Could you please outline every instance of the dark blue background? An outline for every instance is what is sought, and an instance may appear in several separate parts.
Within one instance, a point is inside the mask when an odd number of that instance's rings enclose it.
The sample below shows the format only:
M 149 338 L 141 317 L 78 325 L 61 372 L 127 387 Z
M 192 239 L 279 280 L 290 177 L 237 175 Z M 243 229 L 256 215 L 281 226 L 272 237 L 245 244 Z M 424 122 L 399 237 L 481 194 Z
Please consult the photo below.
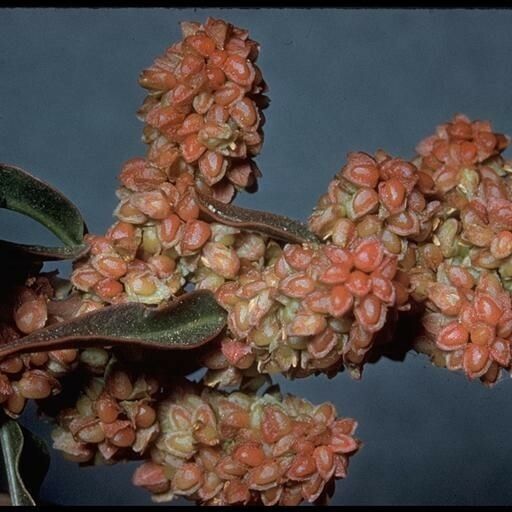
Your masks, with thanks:
M 350 150 L 373 151 L 381 147 L 396 155 L 410 157 L 417 142 L 458 111 L 473 117 L 492 120 L 497 130 L 512 133 L 512 12 L 500 10 L 353 10 L 113 9 L 4 9 L 0 13 L 0 160 L 22 167 L 55 185 L 79 206 L 92 232 L 104 232 L 112 221 L 118 170 L 125 159 L 144 154 L 145 148 L 140 139 L 142 125 L 134 115 L 145 94 L 137 84 L 138 73 L 180 36 L 178 21 L 221 17 L 250 30 L 251 36 L 263 45 L 259 64 L 270 87 L 271 104 L 267 112 L 265 149 L 257 160 L 264 174 L 258 194 L 238 196 L 239 204 L 305 219 Z M 352 459 L 348 479 L 339 483 L 332 504 L 511 504 L 510 470 L 512 417 L 511 382 L 507 377 L 491 391 L 460 376 L 432 367 L 424 357 L 410 354 L 403 364 L 384 360 L 367 368 L 362 382 L 355 382 L 345 373 L 332 380 L 321 377 L 295 381 L 279 380 L 283 389 L 317 402 L 331 400 L 342 415 L 355 417 L 359 422 L 358 436 L 365 442 L 362 451 Z M 82 469 L 53 452 L 51 469 L 42 491 L 43 499 L 61 504 L 149 504 L 149 494 L 130 485 L 134 464 Z M 1 236 L 22 241 L 47 242 L 52 239 L 32 222 L 1 211 Z M 22 421 L 47 437 L 51 427 L 37 420 L 32 408 Z

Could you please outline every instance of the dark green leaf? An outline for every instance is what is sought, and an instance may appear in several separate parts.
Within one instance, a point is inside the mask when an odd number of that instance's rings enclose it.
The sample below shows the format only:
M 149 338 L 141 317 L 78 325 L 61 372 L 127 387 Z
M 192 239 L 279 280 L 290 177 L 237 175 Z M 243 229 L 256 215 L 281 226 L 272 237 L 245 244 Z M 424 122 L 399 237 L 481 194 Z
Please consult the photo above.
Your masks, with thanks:
M 0 164 L 0 208 L 5 208 L 29 216 L 43 225 L 57 236 L 67 247 L 38 247 L 1 241 L 0 248 L 2 252 L 8 251 L 8 254 L 25 255 L 38 260 L 54 260 L 76 258 L 86 251 L 87 247 L 83 242 L 83 238 L 86 228 L 79 211 L 71 202 L 60 193 L 45 183 L 19 168 L 5 164 Z
M 231 204 L 226 204 L 219 201 L 208 195 L 202 193 L 196 189 L 196 196 L 198 204 L 205 217 L 213 221 L 230 226 L 257 232 L 262 233 L 286 242 L 293 243 L 319 243 L 318 239 L 304 224 L 286 217 L 263 211 L 242 208 Z
M 35 506 L 35 498 L 37 498 L 40 486 L 47 472 L 49 465 L 49 456 L 45 444 L 38 438 L 14 421 L 3 416 L 0 428 L 0 439 L 2 448 L 3 460 L 12 504 L 16 506 Z
M 95 346 L 108 346 L 132 344 L 155 349 L 189 349 L 202 345 L 216 337 L 226 325 L 226 312 L 216 301 L 211 291 L 201 290 L 186 294 L 164 307 L 155 308 L 136 303 L 129 303 L 110 306 L 37 331 L 15 341 L 0 346 L 0 358 L 18 353 Z

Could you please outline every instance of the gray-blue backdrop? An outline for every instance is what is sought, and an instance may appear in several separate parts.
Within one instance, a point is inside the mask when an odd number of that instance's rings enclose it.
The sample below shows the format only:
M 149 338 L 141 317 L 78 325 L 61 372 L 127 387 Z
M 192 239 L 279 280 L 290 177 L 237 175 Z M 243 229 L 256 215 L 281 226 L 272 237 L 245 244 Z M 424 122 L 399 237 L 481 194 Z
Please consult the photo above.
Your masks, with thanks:
M 0 14 L 0 160 L 21 166 L 58 187 L 80 207 L 92 232 L 102 233 L 111 224 L 117 173 L 125 159 L 144 154 L 145 148 L 140 140 L 141 124 L 134 115 L 145 94 L 137 83 L 138 73 L 180 36 L 178 21 L 221 17 L 248 29 L 263 48 L 259 62 L 270 88 L 271 103 L 265 128 L 266 142 L 258 162 L 264 174 L 258 195 L 239 195 L 240 204 L 305 219 L 349 150 L 373 151 L 381 147 L 396 155 L 411 157 L 415 143 L 457 112 L 493 121 L 497 130 L 512 133 L 512 12 L 495 10 L 352 10 L 108 9 L 1 9 Z M 512 452 L 512 384 L 508 378 L 491 390 L 434 367 L 423 357 L 411 354 L 401 363 L 383 360 L 367 369 L 361 382 L 355 382 L 345 373 L 330 381 L 322 377 L 293 381 L 279 380 L 283 389 L 317 402 L 330 399 L 342 414 L 357 418 L 364 447 L 352 461 L 348 479 L 338 483 L 333 504 L 511 504 L 510 459 Z M 61 504 L 149 504 L 149 495 L 129 484 L 134 464 L 82 469 L 53 452 L 51 469 L 42 491 L 43 499 Z M 33 223 L 1 211 L 1 235 L 21 241 L 47 242 L 50 238 Z M 23 418 L 24 423 L 48 438 L 50 427 L 37 419 L 32 408 Z

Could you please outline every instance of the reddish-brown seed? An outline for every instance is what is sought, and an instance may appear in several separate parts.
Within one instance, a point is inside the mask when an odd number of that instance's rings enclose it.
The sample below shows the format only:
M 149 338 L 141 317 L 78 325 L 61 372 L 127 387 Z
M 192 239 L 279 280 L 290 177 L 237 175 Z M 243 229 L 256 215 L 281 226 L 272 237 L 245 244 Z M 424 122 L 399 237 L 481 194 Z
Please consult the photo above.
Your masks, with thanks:
M 164 245 L 173 242 L 175 239 L 182 222 L 179 217 L 175 214 L 171 214 L 160 222 L 157 227 L 157 231 L 159 238 Z
M 187 193 L 179 202 L 176 208 L 176 212 L 180 218 L 186 221 L 192 220 L 198 218 L 200 212 L 199 207 L 192 194 Z
M 200 248 L 207 242 L 211 235 L 211 230 L 209 225 L 205 222 L 198 220 L 191 220 L 186 223 L 181 244 L 183 251 L 188 252 L 192 252 L 196 251 Z
M 334 462 L 334 455 L 331 449 L 327 446 L 318 446 L 314 451 L 313 455 L 318 473 L 324 480 L 328 480 L 332 475 L 335 469 Z
M 147 404 L 143 403 L 140 406 L 138 411 L 135 417 L 135 422 L 137 427 L 143 428 L 147 428 L 151 426 L 155 422 L 156 418 L 156 412 L 154 408 Z
M 29 399 L 41 399 L 46 398 L 51 394 L 52 386 L 50 378 L 42 372 L 38 370 L 28 371 L 24 373 L 21 379 L 18 383 L 19 391 L 24 398 Z
M 278 464 L 274 462 L 266 462 L 258 467 L 253 469 L 249 472 L 249 488 L 257 488 L 262 486 L 266 486 L 275 482 L 279 477 L 280 473 Z
M 168 489 L 169 485 L 168 479 L 167 479 L 164 466 L 151 462 L 146 462 L 135 470 L 132 480 L 133 485 L 146 488 L 149 491 L 153 493 L 159 493 L 164 492 Z
M 394 301 L 396 296 L 395 289 L 392 282 L 388 279 L 375 274 L 372 278 L 372 290 L 373 294 L 383 302 L 391 305 Z
M 375 188 L 379 180 L 379 171 L 373 158 L 366 154 L 362 153 L 350 153 L 348 159 L 346 166 L 342 169 L 342 173 L 345 178 L 357 185 L 370 188 Z
M 350 266 L 346 264 L 336 263 L 327 268 L 320 276 L 318 280 L 326 284 L 333 284 L 344 283 L 349 278 L 350 270 Z
M 331 437 L 330 447 L 333 452 L 339 454 L 349 453 L 355 451 L 358 447 L 357 441 L 351 436 L 338 433 L 336 433 Z
M 269 405 L 263 410 L 262 429 L 263 439 L 268 443 L 275 443 L 282 437 L 291 432 L 292 423 L 288 415 L 279 407 Z
M 280 284 L 279 288 L 281 292 L 290 297 L 297 298 L 303 298 L 312 292 L 315 288 L 315 282 L 309 277 L 303 274 L 297 274 L 288 277 L 283 280 Z
M 331 306 L 331 302 L 330 293 L 327 291 L 319 291 L 321 290 L 310 293 L 304 300 L 303 303 L 304 307 L 315 313 L 329 314 Z
M 288 329 L 288 334 L 294 336 L 313 336 L 319 334 L 326 328 L 327 324 L 326 319 L 322 316 L 318 314 L 297 314 L 294 318 Z
M 103 277 L 100 273 L 95 270 L 87 265 L 74 270 L 73 274 L 71 277 L 71 281 L 75 287 L 82 291 L 87 292 L 100 281 Z
M 105 423 L 112 423 L 116 421 L 121 411 L 120 407 L 114 399 L 107 394 L 104 394 L 96 401 L 95 405 L 96 413 L 101 421 Z
M 197 135 L 194 133 L 187 136 L 181 145 L 182 154 L 185 162 L 190 163 L 194 162 L 200 158 L 207 148 L 200 142 Z
M 14 315 L 14 319 L 19 330 L 24 334 L 28 334 L 45 326 L 47 319 L 47 308 L 45 298 L 37 298 L 23 303 L 20 307 L 17 308 Z
M 378 209 L 379 201 L 379 197 L 377 193 L 374 189 L 366 188 L 361 188 L 354 196 L 352 202 L 352 207 L 354 214 L 354 218 L 359 218 L 370 213 L 374 212 Z
M 228 164 L 222 155 L 213 151 L 207 151 L 199 160 L 199 169 L 208 185 L 213 185 L 222 179 L 227 169 Z
M 153 191 L 134 193 L 130 198 L 130 203 L 136 208 L 149 217 L 158 220 L 166 218 L 170 213 L 170 206 L 168 201 L 164 194 L 159 190 L 153 190 Z
M 246 97 L 235 104 L 230 110 L 231 116 L 240 127 L 246 129 L 251 128 L 256 122 L 258 118 L 256 108 L 252 100 Z
M 121 447 L 127 447 L 132 446 L 135 441 L 136 437 L 135 431 L 130 425 L 118 431 L 111 439 L 110 437 L 110 441 L 114 446 Z
M 457 322 L 455 321 L 445 326 L 440 332 L 437 338 L 436 343 L 439 348 L 450 351 L 457 350 L 465 347 L 469 339 L 469 334 L 466 328 Z
M 246 465 L 251 467 L 255 467 L 259 466 L 263 463 L 265 459 L 265 455 L 260 445 L 254 442 L 245 442 L 237 447 L 234 453 L 234 458 L 238 461 Z
M 383 305 L 379 299 L 373 295 L 368 295 L 361 300 L 355 311 L 356 316 L 363 328 L 371 332 L 380 328 L 383 320 Z
M 353 296 L 345 286 L 341 285 L 337 285 L 332 288 L 330 294 L 330 312 L 332 316 L 336 317 L 340 317 L 350 310 L 352 306 L 353 302 Z
M 23 361 L 20 357 L 14 356 L 6 359 L 0 362 L 0 372 L 5 373 L 14 374 L 20 372 L 24 367 Z
M 107 232 L 107 237 L 113 240 L 119 240 L 125 238 L 131 238 L 135 236 L 135 227 L 131 224 L 124 222 L 118 220 Z
M 222 68 L 227 77 L 234 82 L 243 86 L 248 86 L 254 78 L 254 69 L 248 60 L 236 55 L 228 55 L 222 66 Z
M 478 323 L 470 329 L 470 338 L 472 343 L 479 345 L 485 346 L 489 345 L 495 337 L 495 332 L 494 328 L 486 324 L 482 323 Z
M 133 387 L 129 377 L 125 372 L 121 371 L 116 371 L 111 374 L 107 382 L 107 388 L 110 394 L 115 398 L 119 400 L 125 400 L 129 398 L 133 390 Z
M 163 278 L 168 277 L 173 273 L 176 267 L 176 261 L 165 255 L 161 254 L 159 255 L 155 255 L 149 258 L 148 263 L 150 266 L 156 273 L 159 278 Z
M 397 213 L 400 209 L 404 207 L 404 203 L 406 195 L 406 190 L 404 186 L 398 178 L 394 177 L 378 185 L 379 187 L 379 198 L 390 213 Z
M 459 293 L 455 287 L 450 286 L 439 283 L 435 283 L 429 287 L 428 294 L 429 299 L 445 314 L 451 316 L 456 316 L 462 307 L 463 301 Z
M 101 298 L 105 300 L 111 299 L 119 295 L 123 292 L 123 285 L 118 281 L 114 279 L 110 278 L 105 278 L 100 281 L 94 286 L 94 290 L 97 295 Z
M 315 459 L 311 456 L 300 453 L 295 456 L 295 457 L 290 468 L 287 473 L 288 478 L 292 480 L 302 480 L 306 479 L 312 475 L 316 470 Z
M 504 367 L 508 367 L 510 363 L 511 357 L 511 351 L 510 342 L 507 340 L 498 338 L 500 339 L 495 340 L 491 347 L 490 355 L 497 363 Z
M 512 233 L 509 231 L 500 231 L 493 239 L 491 243 L 490 249 L 491 253 L 495 258 L 500 259 L 506 258 L 512 254 Z
M 477 293 L 474 303 L 474 308 L 476 313 L 481 320 L 486 323 L 492 326 L 496 326 L 498 323 L 503 313 L 502 309 L 499 305 L 494 298 L 487 294 L 481 293 Z
M 374 271 L 379 266 L 383 259 L 384 255 L 383 247 L 379 241 L 375 240 L 366 240 L 361 242 L 355 250 L 354 259 L 354 264 L 357 269 L 368 273 Z
M 14 414 L 19 414 L 23 411 L 26 402 L 26 398 L 22 394 L 18 386 L 17 382 L 13 384 L 13 393 L 8 397 L 6 405 L 9 411 Z
M 466 347 L 464 354 L 464 367 L 470 375 L 479 373 L 483 370 L 486 365 L 488 361 L 489 355 L 489 348 L 471 343 Z
M 115 279 L 118 279 L 124 275 L 127 271 L 127 265 L 125 261 L 118 256 L 110 255 L 102 255 L 93 260 L 93 264 L 95 267 L 103 276 Z
M 355 270 L 350 273 L 345 285 L 348 291 L 352 294 L 358 297 L 363 297 L 367 295 L 371 291 L 372 287 L 372 281 L 371 277 L 367 274 L 359 270 Z

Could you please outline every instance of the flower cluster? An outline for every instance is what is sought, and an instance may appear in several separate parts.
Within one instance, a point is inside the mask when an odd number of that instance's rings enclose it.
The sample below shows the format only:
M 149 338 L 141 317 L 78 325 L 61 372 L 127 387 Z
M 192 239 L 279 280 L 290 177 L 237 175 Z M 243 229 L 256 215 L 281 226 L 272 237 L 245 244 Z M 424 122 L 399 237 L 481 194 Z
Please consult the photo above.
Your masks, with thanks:
M 359 442 L 353 435 L 358 423 L 349 418 L 337 418 L 335 408 L 329 402 L 315 407 L 305 400 L 291 396 L 283 398 L 268 394 L 261 396 L 237 392 L 228 395 L 187 383 L 175 385 L 169 397 L 158 405 L 160 433 L 151 449 L 151 458 L 137 469 L 133 478 L 134 484 L 145 488 L 151 492 L 155 501 L 168 501 L 177 496 L 185 496 L 201 504 L 222 506 L 240 504 L 297 505 L 304 500 L 312 502 L 320 497 L 326 485 L 335 478 L 346 477 L 349 459 L 359 448 Z
M 6 357 L 0 361 L 0 402 L 8 414 L 15 417 L 21 413 L 28 399 L 41 400 L 59 392 L 61 387 L 58 379 L 76 367 L 79 362 L 78 350 L 72 349 L 63 349 L 46 352 L 37 352 Z M 16 280 L 12 283 L 4 285 L 0 299 L 0 343 L 9 343 L 40 329 L 51 323 L 58 322 L 74 314 L 81 314 L 84 307 L 75 297 L 58 308 L 53 307 L 51 300 L 55 295 L 55 276 L 42 274 L 35 277 L 30 277 L 21 283 Z
M 183 40 L 172 46 L 149 68 L 142 73 L 139 83 L 150 91 L 140 113 L 145 122 L 144 139 L 149 145 L 147 158 L 134 158 L 125 163 L 119 177 L 122 186 L 116 191 L 120 201 L 114 213 L 118 220 L 104 237 L 88 236 L 91 252 L 87 259 L 78 263 L 72 277 L 73 286 L 101 304 L 134 301 L 149 304 L 160 304 L 180 292 L 198 266 L 216 270 L 227 265 L 227 270 L 218 272 L 232 277 L 241 262 L 228 250 L 229 254 L 219 246 L 219 236 L 210 224 L 199 219 L 200 211 L 193 191 L 197 188 L 225 202 L 232 201 L 235 190 L 250 187 L 259 173 L 251 157 L 258 153 L 262 144 L 262 116 L 260 110 L 266 104 L 261 93 L 267 88 L 255 63 L 258 53 L 258 44 L 248 38 L 248 32 L 222 21 L 209 18 L 205 24 L 182 23 Z
M 261 108 L 265 106 L 265 97 L 261 94 L 267 89 L 259 69 L 255 64 L 259 51 L 259 45 L 248 37 L 248 32 L 223 21 L 210 18 L 203 24 L 187 22 L 182 23 L 183 40 L 173 45 L 147 69 L 140 75 L 140 84 L 150 92 L 139 113 L 145 122 L 144 141 L 149 144 L 148 161 L 155 168 L 171 177 L 186 171 L 192 172 L 222 200 L 229 201 L 237 188 L 246 188 L 252 185 L 259 174 L 251 157 L 259 153 L 262 143 L 262 121 Z
M 435 230 L 431 239 L 417 246 L 417 263 L 411 273 L 412 295 L 420 302 L 426 301 L 426 311 L 423 317 L 424 331 L 417 345 L 421 351 L 426 351 L 440 364 L 454 370 L 462 369 L 471 378 L 479 377 L 485 382 L 492 383 L 498 378 L 501 368 L 510 369 L 511 316 L 510 282 L 512 258 L 512 192 L 508 175 L 511 169 L 501 155 L 510 140 L 503 135 L 493 132 L 490 123 L 478 121 L 472 122 L 465 116 L 457 115 L 452 121 L 438 127 L 436 134 L 427 138 L 418 145 L 417 165 L 434 180 L 436 196 L 441 204 L 436 220 Z
M 156 420 L 155 399 L 160 390 L 160 383 L 156 377 L 127 371 L 116 363 L 114 358 L 107 355 L 108 362 L 103 368 L 103 372 L 90 379 L 74 407 L 61 410 L 56 420 L 58 425 L 52 434 L 55 448 L 61 450 L 68 459 L 82 463 L 93 461 L 97 463 L 109 463 L 132 454 L 143 454 L 159 432 L 159 426 Z M 92 349 L 87 349 L 82 353 L 89 359 L 98 358 L 97 354 L 91 353 Z
M 386 253 L 381 240 L 373 238 L 354 241 L 350 250 L 330 244 L 321 246 L 288 244 L 282 249 L 275 247 L 273 257 L 262 271 L 254 269 L 219 287 L 216 292 L 217 301 L 229 311 L 228 322 L 230 336 L 221 341 L 222 357 L 214 353 L 205 359 L 205 365 L 217 372 L 233 367 L 243 370 L 255 367 L 258 373 L 285 373 L 304 376 L 314 372 L 336 370 L 344 360 L 349 364 L 359 364 L 371 346 L 376 334 L 383 328 L 388 318 L 388 309 L 400 303 L 408 295 L 397 280 L 397 257 Z
M 434 183 L 428 174 L 417 169 L 413 163 L 399 158 L 393 158 L 380 150 L 374 157 L 362 152 L 349 153 L 347 162 L 328 186 L 328 192 L 321 197 L 309 220 L 310 229 L 317 234 L 322 240 L 329 241 L 341 247 L 349 245 L 352 237 L 356 235 L 362 238 L 373 236 L 380 238 L 386 250 L 402 259 L 406 258 L 409 240 L 419 241 L 427 239 L 432 232 L 434 216 L 439 207 L 439 200 L 428 200 L 433 191 Z

